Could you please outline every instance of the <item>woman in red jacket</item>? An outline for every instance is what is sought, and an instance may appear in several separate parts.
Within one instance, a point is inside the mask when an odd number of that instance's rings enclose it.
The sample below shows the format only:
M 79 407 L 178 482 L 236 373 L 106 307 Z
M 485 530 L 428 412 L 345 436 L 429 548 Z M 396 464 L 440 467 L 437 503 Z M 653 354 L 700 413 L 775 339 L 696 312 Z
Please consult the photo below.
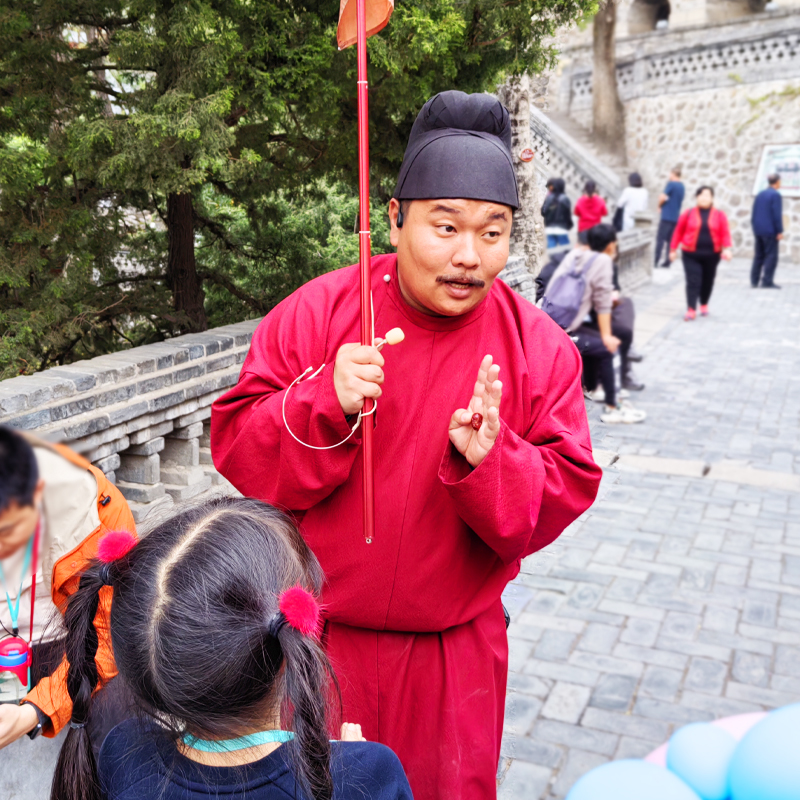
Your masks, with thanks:
M 603 198 L 597 194 L 596 182 L 590 180 L 586 182 L 584 189 L 584 193 L 578 200 L 575 205 L 574 214 L 578 219 L 578 232 L 580 233 L 600 223 L 603 217 L 609 213 L 605 202 Z
M 731 260 L 731 239 L 728 221 L 725 213 L 713 207 L 714 193 L 710 186 L 701 186 L 696 192 L 696 207 L 686 211 L 680 216 L 671 241 L 670 260 L 674 261 L 680 246 L 686 278 L 687 310 L 684 320 L 695 320 L 697 303 L 699 297 L 701 316 L 708 316 L 708 304 L 713 288 L 719 259 Z

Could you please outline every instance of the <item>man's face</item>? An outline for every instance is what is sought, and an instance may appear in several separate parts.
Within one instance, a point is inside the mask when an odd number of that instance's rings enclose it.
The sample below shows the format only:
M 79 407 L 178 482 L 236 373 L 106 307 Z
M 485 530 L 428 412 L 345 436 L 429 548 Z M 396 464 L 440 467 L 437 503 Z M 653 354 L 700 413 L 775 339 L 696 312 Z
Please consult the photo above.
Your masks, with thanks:
M 507 262 L 513 211 L 507 206 L 489 202 L 459 199 L 416 200 L 405 203 L 404 223 L 402 229 L 396 226 L 399 201 L 392 199 L 390 203 L 391 243 L 397 248 L 400 288 L 404 298 L 411 306 L 424 313 L 443 316 L 459 316 L 475 308 L 488 294 L 495 279 Z
M 38 508 L 41 498 L 44 483 L 40 481 L 35 491 L 34 502 L 30 505 L 21 505 L 15 501 L 9 504 L 0 514 L 0 560 L 7 558 L 26 545 L 33 535 L 35 531 L 39 516 Z

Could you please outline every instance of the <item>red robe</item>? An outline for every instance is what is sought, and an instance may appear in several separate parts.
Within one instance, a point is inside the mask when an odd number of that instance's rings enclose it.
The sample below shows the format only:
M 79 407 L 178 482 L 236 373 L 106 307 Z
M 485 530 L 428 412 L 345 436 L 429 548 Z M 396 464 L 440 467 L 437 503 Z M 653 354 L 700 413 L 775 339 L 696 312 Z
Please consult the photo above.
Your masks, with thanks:
M 362 530 L 362 467 L 359 435 L 334 450 L 313 451 L 296 442 L 287 431 L 280 411 L 286 387 L 309 366 L 327 365 L 318 376 L 295 385 L 286 402 L 286 416 L 293 433 L 311 445 L 331 445 L 351 432 L 334 390 L 333 367 L 339 346 L 359 340 L 359 298 L 357 265 L 329 273 L 306 284 L 275 308 L 258 326 L 237 385 L 213 404 L 211 442 L 215 466 L 242 492 L 296 513 L 303 535 L 325 569 L 326 647 L 341 683 L 345 720 L 360 723 L 367 738 L 389 745 L 400 756 L 417 800 L 493 798 L 503 722 L 507 669 L 507 641 L 500 594 L 518 573 L 521 559 L 549 544 L 594 501 L 602 471 L 593 462 L 580 378 L 580 357 L 569 337 L 544 314 L 498 280 L 480 306 L 460 317 L 432 317 L 410 308 L 398 290 L 395 254 L 372 258 L 372 277 L 376 336 L 398 326 L 406 333 L 403 343 L 383 348 L 386 380 L 377 407 L 375 439 L 376 532 L 374 544 L 366 545 Z M 453 411 L 469 404 L 480 361 L 487 353 L 502 367 L 501 433 L 487 456 L 474 471 L 449 442 L 448 427 Z

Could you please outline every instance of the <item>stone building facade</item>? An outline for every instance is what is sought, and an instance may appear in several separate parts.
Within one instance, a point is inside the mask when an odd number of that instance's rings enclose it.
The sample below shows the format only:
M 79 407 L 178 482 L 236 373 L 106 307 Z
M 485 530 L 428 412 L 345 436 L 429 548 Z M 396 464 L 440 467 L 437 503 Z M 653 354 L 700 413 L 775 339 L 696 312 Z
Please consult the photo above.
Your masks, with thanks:
M 778 4 L 730 0 L 671 0 L 668 27 L 655 28 L 653 10 L 661 1 L 621 0 L 618 11 L 617 78 L 626 117 L 627 169 L 640 172 L 651 195 L 652 210 L 671 166 L 681 165 L 690 198 L 697 186 L 708 184 L 716 189 L 718 206 L 730 214 L 736 255 L 752 253 L 753 239 L 749 220 L 755 180 L 764 145 L 800 143 L 800 0 L 783 0 Z M 550 78 L 549 104 L 555 118 L 566 117 L 587 129 L 591 129 L 591 85 L 592 70 L 591 29 L 564 33 L 560 66 Z M 787 234 L 781 247 L 782 255 L 800 264 L 800 198 L 784 197 L 784 222 Z

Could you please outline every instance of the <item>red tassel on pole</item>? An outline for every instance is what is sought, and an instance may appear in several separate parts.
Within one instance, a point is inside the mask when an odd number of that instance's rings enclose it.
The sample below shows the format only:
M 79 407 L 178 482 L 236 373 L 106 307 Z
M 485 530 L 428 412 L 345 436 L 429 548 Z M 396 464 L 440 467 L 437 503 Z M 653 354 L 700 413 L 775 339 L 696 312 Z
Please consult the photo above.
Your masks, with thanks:
M 357 16 L 358 126 L 359 186 L 359 245 L 361 324 L 361 345 L 373 345 L 371 282 L 371 252 L 370 229 L 368 107 L 366 6 L 367 0 L 357 0 L 356 10 Z M 367 544 L 373 543 L 375 526 L 373 441 L 374 426 L 374 414 L 367 414 L 373 409 L 373 401 L 366 398 L 363 411 L 367 415 L 362 417 L 363 511 L 364 536 Z

